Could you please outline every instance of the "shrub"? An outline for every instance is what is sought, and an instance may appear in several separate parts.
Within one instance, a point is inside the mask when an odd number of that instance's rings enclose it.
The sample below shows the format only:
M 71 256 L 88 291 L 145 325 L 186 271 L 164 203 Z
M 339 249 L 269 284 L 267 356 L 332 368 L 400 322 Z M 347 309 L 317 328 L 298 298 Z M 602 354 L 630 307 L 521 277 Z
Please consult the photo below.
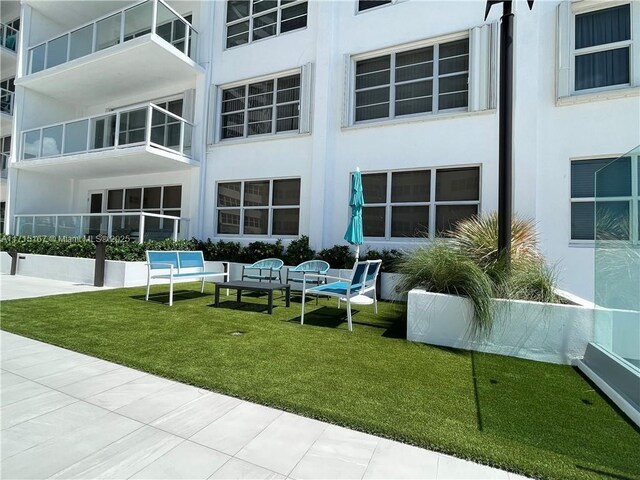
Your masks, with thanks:
M 204 258 L 208 261 L 219 261 L 242 262 L 242 248 L 239 242 L 226 242 L 221 240 L 215 243 L 208 239 L 205 241 L 199 241 L 194 239 L 198 244 L 198 249 L 203 251 Z
M 337 269 L 352 268 L 355 262 L 355 256 L 351 251 L 350 246 L 336 245 L 330 248 L 321 250 L 318 254 L 318 258 L 327 262 L 328 262 L 331 268 Z
M 408 253 L 398 261 L 398 268 L 404 275 L 401 285 L 402 291 L 408 291 L 414 288 L 422 288 L 432 292 L 454 294 L 467 296 L 472 301 L 474 308 L 474 319 L 471 334 L 477 338 L 490 332 L 493 315 L 492 301 L 492 284 L 488 277 L 473 260 L 467 257 L 452 245 L 438 240 L 433 246 L 422 246 Z
M 259 241 L 253 242 L 244 247 L 240 253 L 241 261 L 245 263 L 253 263 L 259 260 L 270 258 L 278 258 L 283 259 L 284 255 L 284 248 L 281 240 L 278 240 L 274 243 L 265 242 Z
M 371 249 L 367 251 L 364 257 L 365 260 L 375 260 L 382 259 L 381 272 L 397 272 L 397 265 L 399 260 L 403 258 L 403 253 L 399 251 L 394 249 L 390 250 L 385 249 L 381 251 Z
M 314 259 L 316 252 L 309 247 L 309 241 L 308 237 L 303 235 L 298 239 L 291 241 L 287 248 L 284 256 L 284 260 L 287 265 L 295 266 L 303 262 Z

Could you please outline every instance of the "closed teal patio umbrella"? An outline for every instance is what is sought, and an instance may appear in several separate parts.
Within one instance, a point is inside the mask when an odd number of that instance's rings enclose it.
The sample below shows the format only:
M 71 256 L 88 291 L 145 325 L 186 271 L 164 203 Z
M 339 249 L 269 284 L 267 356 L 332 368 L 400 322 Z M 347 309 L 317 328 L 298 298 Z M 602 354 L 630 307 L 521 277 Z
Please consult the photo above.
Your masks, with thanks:
M 361 172 L 358 167 L 352 176 L 352 188 L 349 205 L 351 206 L 351 218 L 346 232 L 344 238 L 349 244 L 356 246 L 356 261 L 358 261 L 360 247 L 363 243 L 363 233 L 362 210 L 364 202 Z

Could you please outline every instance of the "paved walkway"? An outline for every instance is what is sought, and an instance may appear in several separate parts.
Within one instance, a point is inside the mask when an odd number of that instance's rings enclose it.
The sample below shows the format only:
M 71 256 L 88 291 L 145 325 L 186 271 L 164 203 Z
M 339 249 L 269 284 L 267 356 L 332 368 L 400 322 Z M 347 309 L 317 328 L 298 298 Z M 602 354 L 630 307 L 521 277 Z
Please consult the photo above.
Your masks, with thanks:
M 106 288 L 96 287 L 90 285 L 31 277 L 17 275 L 13 276 L 6 274 L 0 274 L 0 301 L 24 298 L 33 298 L 43 296 L 55 295 L 100 290 Z
M 1 478 L 7 479 L 82 478 L 190 479 L 255 478 L 337 478 L 522 479 L 517 475 L 262 406 L 164 379 L 112 363 L 5 332 L 0 332 L 1 360 Z

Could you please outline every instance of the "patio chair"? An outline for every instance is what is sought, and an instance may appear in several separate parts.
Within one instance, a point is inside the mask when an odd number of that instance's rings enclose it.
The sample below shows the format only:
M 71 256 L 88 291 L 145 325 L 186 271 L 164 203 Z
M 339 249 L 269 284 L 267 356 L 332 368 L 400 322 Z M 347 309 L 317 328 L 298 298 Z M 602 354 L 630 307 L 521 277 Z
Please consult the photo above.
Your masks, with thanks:
M 362 304 L 366 303 L 370 304 L 375 302 L 363 295 L 365 289 L 368 285 L 368 273 L 369 269 L 380 269 L 376 264 L 380 261 L 360 261 L 355 264 L 352 270 L 350 278 L 346 278 L 315 274 L 305 274 L 303 278 L 301 325 L 304 324 L 305 300 L 305 295 L 312 295 L 334 297 L 338 298 L 338 301 L 346 301 L 347 305 L 347 319 L 349 331 L 352 331 L 352 322 L 351 303 Z M 325 280 L 329 279 L 338 280 L 335 282 L 322 284 L 307 288 L 307 280 L 314 279 L 315 277 L 316 281 L 321 278 Z M 368 302 L 363 302 L 358 299 L 368 298 Z
M 377 305 L 377 280 L 382 264 L 382 260 L 369 260 L 369 267 L 367 271 L 366 278 L 362 289 L 357 298 L 352 298 L 352 303 L 363 304 L 368 304 L 373 303 L 374 307 L 374 313 L 378 314 Z M 338 298 L 338 307 L 340 307 L 340 302 L 346 299 L 343 298 Z M 369 298 L 366 294 L 371 292 L 374 294 Z
M 298 265 L 287 270 L 285 283 L 304 283 L 304 275 L 308 273 L 323 275 L 327 273 L 331 266 L 326 261 L 320 260 L 309 260 L 311 261 L 306 261 Z M 309 278 L 306 283 L 318 285 L 323 284 L 327 281 L 320 277 L 315 280 Z M 317 297 L 316 302 L 317 304 Z
M 243 266 L 242 273 L 242 281 L 246 278 L 262 281 L 265 280 L 271 281 L 277 279 L 282 283 L 281 273 L 281 269 L 284 264 L 282 260 L 275 258 L 268 258 L 259 261 L 247 266 Z

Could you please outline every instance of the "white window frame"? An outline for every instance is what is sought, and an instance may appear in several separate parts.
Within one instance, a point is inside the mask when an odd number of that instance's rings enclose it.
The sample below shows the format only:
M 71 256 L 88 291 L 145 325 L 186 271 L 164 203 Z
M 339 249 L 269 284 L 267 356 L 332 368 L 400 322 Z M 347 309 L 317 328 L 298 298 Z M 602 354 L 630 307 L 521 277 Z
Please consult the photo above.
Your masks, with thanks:
M 253 239 L 268 238 L 297 238 L 300 233 L 301 209 L 302 185 L 302 181 L 301 177 L 279 177 L 277 178 L 265 178 L 226 180 L 216 182 L 214 224 L 216 237 L 226 237 L 239 238 L 244 237 Z M 273 190 L 274 182 L 281 180 L 300 180 L 300 196 L 296 205 L 273 205 Z M 299 212 L 298 234 L 290 235 L 273 234 L 273 214 L 274 210 L 283 209 L 295 209 L 296 207 Z M 269 192 L 268 205 L 262 206 L 244 206 L 245 183 L 264 182 L 269 181 Z M 268 210 L 268 217 L 267 234 L 244 234 L 244 226 L 245 210 Z M 229 183 L 240 183 L 240 206 L 218 206 L 219 185 Z M 240 210 L 239 233 L 235 234 L 218 232 L 218 216 L 220 212 L 229 211 Z
M 308 27 L 309 7 L 309 0 L 297 0 L 291 3 L 284 5 L 281 4 L 281 0 L 277 0 L 278 3 L 276 7 L 263 11 L 257 14 L 253 14 L 253 0 L 249 0 L 249 15 L 230 22 L 226 22 L 228 5 L 228 1 L 225 2 L 225 23 L 224 46 L 224 50 L 228 50 L 241 47 L 280 36 L 282 34 L 286 34 L 299 31 L 304 30 Z M 282 10 L 299 5 L 307 2 L 307 14 L 306 12 L 307 21 L 305 26 L 285 32 L 281 33 L 282 14 Z M 253 25 L 255 17 L 259 17 L 272 12 L 277 12 L 276 25 L 276 34 L 261 39 L 253 40 Z M 248 41 L 239 45 L 235 45 L 230 47 L 227 46 L 228 36 L 228 27 L 245 22 L 249 20 Z
M 385 170 L 362 171 L 362 175 L 375 174 L 386 174 L 386 201 L 383 203 L 365 203 L 362 208 L 373 207 L 385 207 L 385 235 L 381 237 L 365 236 L 365 240 L 370 242 L 381 241 L 406 241 L 411 242 L 420 240 L 424 240 L 424 237 L 395 237 L 391 235 L 392 223 L 392 210 L 394 206 L 429 206 L 428 233 L 428 239 L 433 240 L 437 238 L 445 238 L 436 235 L 436 207 L 450 205 L 460 206 L 469 205 L 476 205 L 478 214 L 482 212 L 482 164 L 466 164 L 462 165 L 453 165 L 423 168 L 417 168 Z M 437 172 L 441 170 L 460 169 L 466 168 L 479 168 L 478 200 L 452 201 L 436 201 L 436 180 Z M 391 202 L 392 186 L 392 173 L 417 172 L 419 171 L 430 171 L 430 199 L 426 202 Z
M 640 227 L 637 222 L 640 198 L 640 190 L 638 187 L 638 167 L 640 163 L 640 156 L 635 155 L 630 155 L 631 163 L 631 196 L 603 197 L 571 197 L 571 168 L 573 164 L 581 161 L 598 160 L 607 160 L 613 162 L 620 158 L 625 156 L 625 154 L 614 154 L 612 155 L 600 155 L 585 157 L 571 158 L 569 164 L 570 172 L 569 195 L 569 214 L 568 231 L 569 245 L 577 247 L 595 247 L 596 239 L 573 239 L 571 230 L 572 214 L 571 210 L 574 203 L 590 203 L 595 205 L 595 201 L 608 202 L 619 202 L 624 201 L 630 203 L 629 213 L 630 217 L 630 237 L 628 241 L 635 245 L 640 245 Z M 612 243 L 623 242 L 627 240 L 611 240 Z
M 312 64 L 308 63 L 300 67 L 283 71 L 276 73 L 220 85 L 216 88 L 216 101 L 215 116 L 212 123 L 214 129 L 212 137 L 213 143 L 228 144 L 226 143 L 258 141 L 275 138 L 287 137 L 310 133 L 311 129 L 312 106 L 311 102 Z M 222 138 L 222 119 L 223 91 L 229 89 L 252 84 L 296 75 L 300 75 L 300 87 L 298 118 L 298 129 L 276 132 L 277 112 L 277 93 L 274 89 L 274 97 L 272 122 L 273 122 L 272 132 L 248 136 L 247 124 L 248 120 L 248 105 L 245 105 L 244 132 L 243 137 Z
M 640 62 L 635 58 L 640 47 L 640 4 L 634 1 L 624 0 L 606 0 L 602 1 L 586 0 L 564 0 L 558 7 L 557 58 L 556 101 L 557 105 L 568 105 L 587 101 L 640 95 Z M 631 35 L 629 40 L 575 50 L 575 21 L 577 15 L 620 6 L 630 4 Z M 575 58 L 577 54 L 584 54 L 621 48 L 630 47 L 629 78 L 629 83 L 579 90 L 575 90 Z

